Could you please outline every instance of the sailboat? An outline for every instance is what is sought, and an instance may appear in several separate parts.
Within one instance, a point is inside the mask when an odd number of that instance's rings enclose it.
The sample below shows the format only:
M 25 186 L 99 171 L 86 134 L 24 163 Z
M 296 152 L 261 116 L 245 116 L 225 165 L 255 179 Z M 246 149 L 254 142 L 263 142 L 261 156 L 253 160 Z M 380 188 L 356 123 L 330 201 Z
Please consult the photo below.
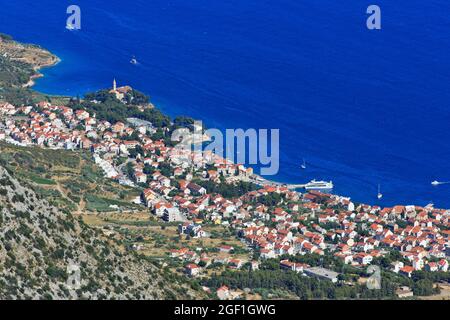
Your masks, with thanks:
M 383 194 L 381 192 L 380 183 L 378 186 L 378 192 L 377 197 L 378 199 L 382 199 L 383 198 Z
M 306 169 L 306 164 L 305 159 L 303 159 L 303 163 L 301 164 L 301 168 L 304 169 Z

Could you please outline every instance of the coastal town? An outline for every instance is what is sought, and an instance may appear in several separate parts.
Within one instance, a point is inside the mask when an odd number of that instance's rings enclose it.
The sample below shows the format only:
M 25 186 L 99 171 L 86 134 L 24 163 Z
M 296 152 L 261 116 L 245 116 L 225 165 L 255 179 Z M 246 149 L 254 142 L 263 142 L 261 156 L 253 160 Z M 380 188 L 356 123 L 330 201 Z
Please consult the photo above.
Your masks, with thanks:
M 450 210 L 410 205 L 400 205 L 384 208 L 374 205 L 355 203 L 350 198 L 312 190 L 302 193 L 281 184 L 267 183 L 254 174 L 253 170 L 212 153 L 197 153 L 176 148 L 157 135 L 168 128 L 154 127 L 152 122 L 133 117 L 112 123 L 104 119 L 99 119 L 94 111 L 73 108 L 42 101 L 32 105 L 18 107 L 9 103 L 0 104 L 0 141 L 24 147 L 31 146 L 53 149 L 80 150 L 90 152 L 95 163 L 103 170 L 104 176 L 126 186 L 139 187 L 143 190 L 139 202 L 150 215 L 168 223 L 176 223 L 178 235 L 198 239 L 208 239 L 211 235 L 204 226 L 213 225 L 226 226 L 247 250 L 235 257 L 235 247 L 221 244 L 213 254 L 189 249 L 181 246 L 167 253 L 171 259 L 183 262 L 185 276 L 192 278 L 206 277 L 210 265 L 221 265 L 230 270 L 250 269 L 255 271 L 266 261 L 276 259 L 280 269 L 335 283 L 345 280 L 340 270 L 333 270 L 318 263 L 314 265 L 298 261 L 297 257 L 312 255 L 320 257 L 329 256 L 345 265 L 365 270 L 377 259 L 395 256 L 383 270 L 407 278 L 413 277 L 414 272 L 447 272 L 449 268 L 450 244 Z M 125 105 L 131 102 L 126 96 L 133 90 L 130 86 L 117 87 L 115 79 L 109 94 Z M 216 296 L 221 299 L 237 299 L 241 293 L 226 286 L 216 289 Z M 245 192 L 222 194 L 213 186 L 228 186 L 231 190 L 240 183 L 245 185 Z M 397 297 L 409 297 L 413 294 L 409 288 L 399 287 Z M 142 105 L 141 110 L 154 106 Z

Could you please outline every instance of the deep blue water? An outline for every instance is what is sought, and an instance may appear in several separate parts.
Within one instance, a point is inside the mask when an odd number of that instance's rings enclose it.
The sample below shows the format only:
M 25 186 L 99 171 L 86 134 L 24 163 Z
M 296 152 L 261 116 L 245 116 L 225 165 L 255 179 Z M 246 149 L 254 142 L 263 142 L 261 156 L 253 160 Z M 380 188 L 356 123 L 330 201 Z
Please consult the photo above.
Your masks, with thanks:
M 229 0 L 225 1 L 199 0 L 105 1 L 0 0 L 0 32 L 12 34 L 17 40 L 41 44 L 64 59 L 57 67 L 45 70 L 45 78 L 38 81 L 36 89 L 53 94 L 78 94 L 111 86 L 112 77 L 116 77 L 120 85 L 129 84 L 151 95 L 153 101 L 165 112 L 173 116 L 181 114 L 203 119 L 208 127 L 229 128 L 279 128 L 281 133 L 281 167 L 277 180 L 299 183 L 315 178 L 332 179 L 336 184 L 335 192 L 368 203 L 376 203 L 377 184 L 381 183 L 385 196 L 381 205 L 406 204 L 424 205 L 432 201 L 438 206 L 450 208 L 450 184 L 435 188 L 429 183 L 434 180 L 450 181 L 450 1 L 444 0 L 375 1 L 382 8 L 382 31 L 369 31 L 365 26 L 367 1 L 303 0 Z M 74 3 L 80 5 L 82 12 L 82 30 L 75 32 L 65 31 L 66 7 Z M 298 169 L 302 158 L 306 158 L 310 165 L 305 172 Z M 133 54 L 142 63 L 135 67 L 128 62 Z

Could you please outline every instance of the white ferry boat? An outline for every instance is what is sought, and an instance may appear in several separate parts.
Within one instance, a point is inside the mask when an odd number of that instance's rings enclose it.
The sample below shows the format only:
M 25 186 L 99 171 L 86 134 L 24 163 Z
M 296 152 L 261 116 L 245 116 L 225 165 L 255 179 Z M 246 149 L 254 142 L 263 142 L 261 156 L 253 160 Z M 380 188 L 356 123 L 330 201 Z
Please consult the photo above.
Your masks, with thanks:
M 329 190 L 333 189 L 334 186 L 332 181 L 326 182 L 328 181 L 320 181 L 312 180 L 304 186 L 306 190 Z

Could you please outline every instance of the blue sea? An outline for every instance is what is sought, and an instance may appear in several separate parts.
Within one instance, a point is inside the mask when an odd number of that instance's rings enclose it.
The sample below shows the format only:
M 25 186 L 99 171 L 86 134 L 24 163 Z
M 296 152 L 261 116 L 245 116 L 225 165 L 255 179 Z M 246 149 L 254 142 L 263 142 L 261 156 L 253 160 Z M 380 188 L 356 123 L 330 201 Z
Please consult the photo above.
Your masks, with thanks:
M 45 77 L 37 82 L 36 89 L 51 94 L 75 95 L 111 86 L 114 76 L 120 85 L 128 84 L 150 95 L 156 105 L 171 116 L 186 115 L 202 119 L 209 128 L 280 128 L 280 173 L 272 179 L 292 183 L 304 183 L 314 178 L 333 180 L 336 193 L 351 197 L 354 201 L 385 205 L 406 204 L 426 205 L 432 201 L 436 206 L 450 208 L 450 185 L 430 186 L 433 180 L 450 181 L 450 1 L 444 0 L 375 1 L 382 9 L 382 29 L 369 31 L 366 27 L 368 1 L 304 0 L 228 0 L 224 1 L 208 0 L 97 1 L 1 0 L 0 31 L 14 36 L 17 40 L 40 44 L 58 55 L 63 61 L 55 67 L 44 70 Z M 81 30 L 76 32 L 66 30 L 66 8 L 73 3 L 79 5 L 82 13 Z M 378 183 L 382 186 L 384 197 L 381 202 L 376 199 Z M 128 63 L 133 55 L 139 60 L 139 66 Z M 308 162 L 307 170 L 299 169 L 303 158 Z

